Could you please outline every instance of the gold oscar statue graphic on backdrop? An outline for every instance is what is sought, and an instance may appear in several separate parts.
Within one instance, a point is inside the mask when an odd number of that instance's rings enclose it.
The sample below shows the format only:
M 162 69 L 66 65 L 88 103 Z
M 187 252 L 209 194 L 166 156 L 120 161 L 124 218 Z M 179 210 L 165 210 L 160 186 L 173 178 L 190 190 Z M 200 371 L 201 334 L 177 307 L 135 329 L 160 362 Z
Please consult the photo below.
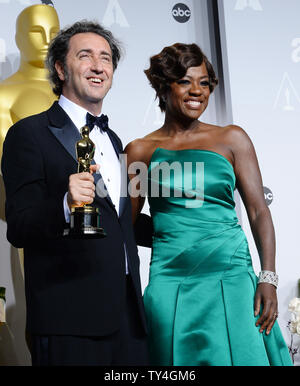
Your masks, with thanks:
M 58 16 L 56 10 L 51 5 L 39 4 L 25 8 L 19 15 L 16 22 L 16 33 L 15 37 L 17 46 L 20 52 L 20 65 L 18 71 L 0 83 L 0 159 L 1 161 L 3 143 L 7 132 L 11 126 L 21 119 L 31 115 L 39 113 L 49 108 L 57 98 L 53 93 L 48 78 L 48 71 L 45 67 L 44 63 L 47 53 L 50 41 L 57 33 L 60 29 Z M 0 174 L 1 201 L 2 201 L 4 191 L 2 177 Z M 4 221 L 4 203 L 1 202 L 1 211 L 0 216 Z M 23 250 L 19 250 L 21 266 L 23 271 Z
M 17 18 L 16 27 L 16 44 L 20 51 L 20 66 L 17 72 L 0 83 L 0 141 L 1 139 L 0 159 L 2 156 L 2 147 L 4 139 L 9 128 L 15 123 L 21 119 L 34 114 L 39 113 L 49 108 L 57 97 L 53 93 L 49 82 L 47 78 L 48 72 L 44 63 L 47 53 L 50 40 L 56 35 L 59 30 L 59 23 L 58 16 L 55 9 L 51 6 L 43 4 L 37 4 L 24 9 Z

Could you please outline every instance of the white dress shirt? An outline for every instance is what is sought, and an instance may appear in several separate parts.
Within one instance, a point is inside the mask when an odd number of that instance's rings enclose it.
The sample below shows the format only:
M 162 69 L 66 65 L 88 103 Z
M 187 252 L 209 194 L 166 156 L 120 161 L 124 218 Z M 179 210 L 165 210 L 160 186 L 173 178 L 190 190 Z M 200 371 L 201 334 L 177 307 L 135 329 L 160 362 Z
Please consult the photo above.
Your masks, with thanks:
M 100 172 L 109 194 L 117 212 L 119 215 L 119 207 L 121 187 L 121 169 L 119 160 L 107 132 L 101 131 L 102 130 L 95 125 L 89 136 L 95 145 L 94 162 L 100 165 Z M 58 103 L 65 111 L 79 131 L 86 123 L 86 115 L 88 111 L 61 95 Z M 68 211 L 64 214 L 68 215 Z
M 121 189 L 121 165 L 107 132 L 103 131 L 95 125 L 89 136 L 95 145 L 95 150 L 94 159 L 95 163 L 100 165 L 100 172 L 110 197 L 115 207 L 116 212 L 119 216 L 119 208 Z M 86 123 L 86 115 L 88 111 L 66 98 L 65 96 L 61 95 L 58 102 L 61 107 L 67 114 L 79 131 Z M 70 223 L 70 209 L 67 202 L 67 191 L 64 197 L 64 210 L 66 222 Z M 128 273 L 127 256 L 126 258 L 126 273 Z M 126 255 L 126 249 L 124 245 L 125 251 L 125 257 Z

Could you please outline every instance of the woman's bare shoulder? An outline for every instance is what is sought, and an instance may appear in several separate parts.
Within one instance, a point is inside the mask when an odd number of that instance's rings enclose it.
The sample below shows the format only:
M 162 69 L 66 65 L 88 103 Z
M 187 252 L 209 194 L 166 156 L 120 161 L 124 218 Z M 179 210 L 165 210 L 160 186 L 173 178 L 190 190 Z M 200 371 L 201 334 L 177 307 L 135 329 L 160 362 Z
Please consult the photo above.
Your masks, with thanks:
M 147 163 L 150 159 L 154 150 L 156 149 L 158 140 L 158 135 L 159 137 L 158 131 L 156 131 L 149 134 L 142 138 L 138 138 L 128 143 L 125 149 L 125 153 L 127 154 L 131 161 L 131 162 L 136 161 L 143 161 Z
M 229 125 L 222 128 L 223 130 L 224 141 L 234 150 L 245 150 L 253 147 L 252 141 L 246 131 L 241 127 L 237 125 Z

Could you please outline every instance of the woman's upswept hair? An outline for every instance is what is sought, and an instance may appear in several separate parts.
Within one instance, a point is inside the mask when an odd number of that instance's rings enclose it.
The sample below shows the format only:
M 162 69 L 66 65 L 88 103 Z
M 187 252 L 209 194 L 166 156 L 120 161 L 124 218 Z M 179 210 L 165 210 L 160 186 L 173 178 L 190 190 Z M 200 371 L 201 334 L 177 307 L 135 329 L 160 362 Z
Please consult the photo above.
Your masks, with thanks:
M 85 20 L 82 20 L 61 30 L 51 42 L 48 50 L 48 54 L 45 62 L 46 66 L 49 71 L 49 79 L 53 87 L 53 92 L 59 96 L 61 95 L 64 82 L 60 79 L 55 68 L 55 63 L 58 62 L 62 65 L 66 76 L 67 76 L 66 59 L 68 52 L 70 39 L 75 35 L 81 33 L 94 33 L 99 35 L 107 41 L 111 49 L 113 66 L 114 70 L 116 69 L 121 56 L 121 45 L 119 41 L 115 39 L 111 32 L 102 27 L 99 23 Z
M 212 93 L 218 82 L 212 65 L 209 61 L 198 45 L 194 44 L 189 44 L 177 43 L 175 44 L 164 48 L 159 54 L 155 55 L 150 58 L 150 68 L 144 71 L 151 85 L 156 90 L 156 95 L 159 99 L 159 106 L 162 111 L 166 111 L 166 104 L 165 99 L 166 95 L 169 90 L 170 84 L 184 77 L 189 67 L 195 67 L 200 66 L 204 62 L 206 66 L 209 78 L 209 88 Z

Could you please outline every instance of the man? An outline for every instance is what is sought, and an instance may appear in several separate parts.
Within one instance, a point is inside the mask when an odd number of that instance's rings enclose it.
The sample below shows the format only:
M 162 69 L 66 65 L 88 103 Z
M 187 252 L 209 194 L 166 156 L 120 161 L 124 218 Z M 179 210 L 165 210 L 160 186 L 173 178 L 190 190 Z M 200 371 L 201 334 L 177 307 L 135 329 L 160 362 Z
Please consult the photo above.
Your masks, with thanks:
M 103 101 L 112 84 L 113 74 L 120 58 L 120 49 L 112 34 L 97 24 L 88 22 L 79 22 L 60 32 L 50 45 L 47 61 L 54 92 L 61 97 L 47 111 L 20 121 L 10 128 L 4 144 L 2 168 L 6 191 L 7 238 L 15 247 L 24 247 L 24 260 L 27 312 L 27 328 L 32 340 L 32 359 L 34 365 L 147 365 L 146 330 L 139 274 L 139 261 L 132 227 L 130 197 L 120 197 L 121 177 L 118 155 L 122 152 L 122 145 L 116 134 L 105 125 L 105 120 L 91 124 L 90 120 L 101 114 Z M 88 240 L 63 238 L 63 232 L 69 222 L 70 208 L 86 203 L 99 207 L 101 215 L 101 225 L 107 234 L 105 238 Z M 88 121 L 91 127 L 90 137 L 96 146 L 95 162 L 99 164 L 102 178 L 109 194 L 104 198 L 95 187 L 95 180 L 99 179 L 96 165 L 91 165 L 91 173 L 77 173 L 75 145 L 80 138 L 79 130 Z

